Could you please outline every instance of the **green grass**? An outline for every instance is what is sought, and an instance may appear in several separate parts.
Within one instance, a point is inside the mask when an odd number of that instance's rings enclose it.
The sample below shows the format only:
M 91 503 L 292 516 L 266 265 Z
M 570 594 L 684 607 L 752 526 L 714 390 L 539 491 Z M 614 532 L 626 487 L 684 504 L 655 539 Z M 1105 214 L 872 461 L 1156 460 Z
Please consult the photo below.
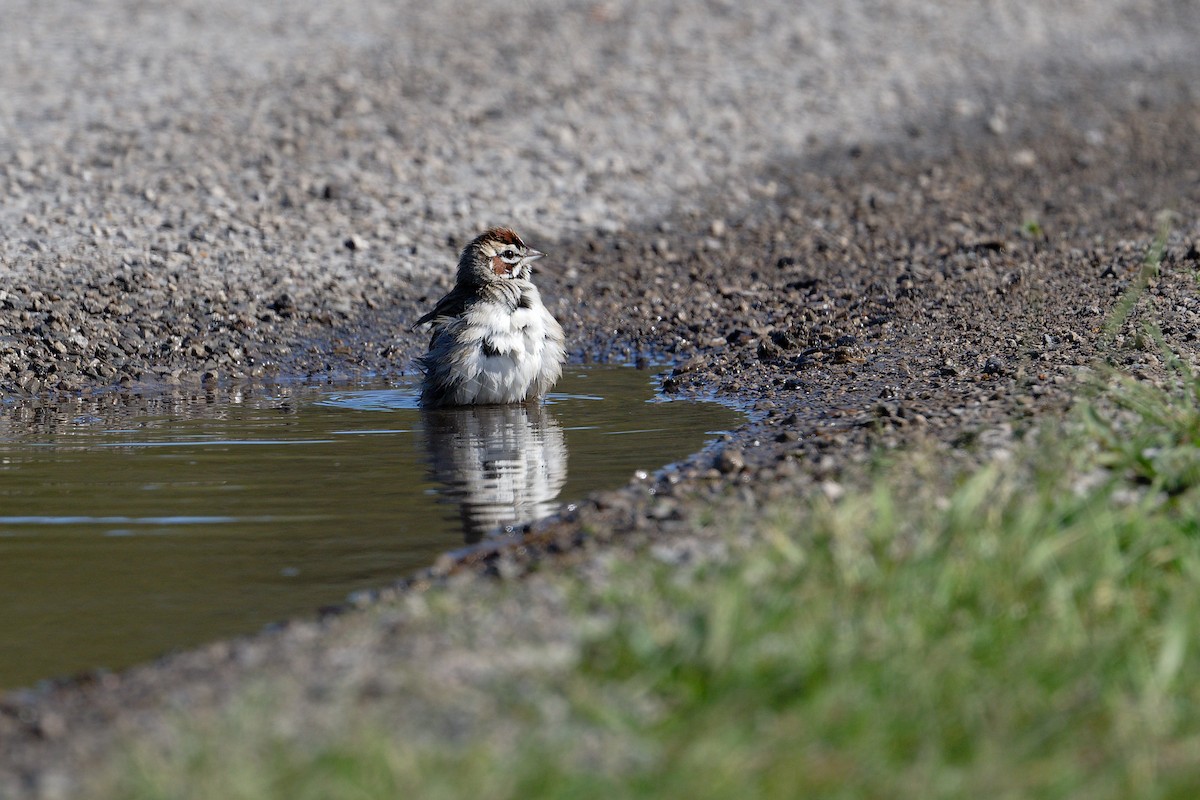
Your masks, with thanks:
M 1138 273 L 1132 277 L 1127 288 L 1117 302 L 1105 326 L 1106 337 L 1111 341 L 1133 313 L 1139 301 L 1144 297 L 1153 280 L 1159 276 L 1167 241 L 1175 215 L 1170 211 L 1162 211 L 1156 216 L 1157 228 L 1156 235 L 1144 258 Z
M 1028 219 L 1021 224 L 1021 232 L 1027 237 L 1035 239 L 1041 239 L 1045 237 L 1045 232 L 1041 224 L 1035 219 Z

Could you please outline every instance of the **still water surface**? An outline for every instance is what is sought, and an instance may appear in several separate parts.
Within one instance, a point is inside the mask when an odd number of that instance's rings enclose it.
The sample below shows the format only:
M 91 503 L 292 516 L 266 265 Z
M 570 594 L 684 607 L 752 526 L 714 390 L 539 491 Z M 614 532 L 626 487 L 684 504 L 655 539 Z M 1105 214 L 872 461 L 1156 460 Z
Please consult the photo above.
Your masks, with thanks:
M 652 469 L 696 451 L 716 433 L 739 424 L 740 413 L 718 404 L 655 400 L 651 373 L 627 368 L 569 368 L 546 406 L 417 411 L 413 386 L 347 390 L 293 389 L 280 396 L 241 402 L 194 399 L 130 410 L 110 409 L 89 413 L 42 411 L 32 425 L 6 418 L 0 429 L 0 689 L 98 667 L 117 669 L 174 649 L 254 630 L 267 623 L 341 601 L 353 590 L 386 584 L 500 525 L 538 518 L 591 491 L 622 485 L 636 469 Z

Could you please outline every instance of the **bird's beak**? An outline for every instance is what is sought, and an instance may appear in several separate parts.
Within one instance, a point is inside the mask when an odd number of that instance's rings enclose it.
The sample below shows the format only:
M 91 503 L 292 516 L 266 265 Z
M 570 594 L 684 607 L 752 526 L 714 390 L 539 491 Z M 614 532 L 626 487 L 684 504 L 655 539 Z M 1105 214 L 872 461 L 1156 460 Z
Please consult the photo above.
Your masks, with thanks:
M 546 255 L 545 253 L 530 249 L 527 253 L 524 260 L 527 262 L 535 261 L 542 258 Z

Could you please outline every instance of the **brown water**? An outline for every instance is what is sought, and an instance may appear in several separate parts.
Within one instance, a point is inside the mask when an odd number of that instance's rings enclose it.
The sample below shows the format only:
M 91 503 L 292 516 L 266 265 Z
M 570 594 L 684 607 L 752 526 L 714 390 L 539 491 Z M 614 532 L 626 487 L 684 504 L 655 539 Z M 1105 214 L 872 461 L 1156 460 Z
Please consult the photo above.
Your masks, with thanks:
M 341 601 L 354 590 L 383 585 L 432 562 L 437 554 L 476 540 L 494 526 L 537 518 L 590 491 L 622 485 L 638 469 L 651 470 L 686 456 L 743 417 L 721 404 L 655 400 L 651 373 L 627 368 L 575 366 L 543 407 L 494 407 L 438 412 L 417 411 L 413 386 L 345 390 L 291 389 L 274 396 L 174 399 L 79 413 L 79 407 L 8 408 L 0 421 L 0 688 L 11 688 L 49 677 L 102 667 L 116 669 L 176 649 L 231 635 Z

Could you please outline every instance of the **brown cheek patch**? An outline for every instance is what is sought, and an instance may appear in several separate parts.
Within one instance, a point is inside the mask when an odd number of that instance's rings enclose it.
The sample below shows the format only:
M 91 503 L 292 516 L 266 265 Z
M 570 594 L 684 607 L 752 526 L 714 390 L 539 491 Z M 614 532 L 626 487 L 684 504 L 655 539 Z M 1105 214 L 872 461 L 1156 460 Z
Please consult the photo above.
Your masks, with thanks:
M 493 272 L 498 276 L 502 276 L 506 274 L 508 270 L 508 266 L 500 256 L 495 256 L 491 259 Z

